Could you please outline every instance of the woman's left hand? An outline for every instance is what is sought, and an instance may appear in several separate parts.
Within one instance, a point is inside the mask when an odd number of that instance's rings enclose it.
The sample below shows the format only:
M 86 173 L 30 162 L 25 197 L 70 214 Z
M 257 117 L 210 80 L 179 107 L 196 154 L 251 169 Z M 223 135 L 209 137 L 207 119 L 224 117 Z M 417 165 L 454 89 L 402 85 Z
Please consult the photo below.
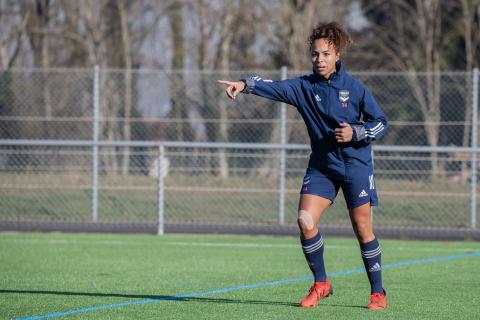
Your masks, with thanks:
M 347 123 L 344 122 L 340 124 L 340 127 L 335 129 L 335 133 L 336 141 L 339 143 L 346 143 L 351 141 L 353 137 L 353 130 L 351 126 Z

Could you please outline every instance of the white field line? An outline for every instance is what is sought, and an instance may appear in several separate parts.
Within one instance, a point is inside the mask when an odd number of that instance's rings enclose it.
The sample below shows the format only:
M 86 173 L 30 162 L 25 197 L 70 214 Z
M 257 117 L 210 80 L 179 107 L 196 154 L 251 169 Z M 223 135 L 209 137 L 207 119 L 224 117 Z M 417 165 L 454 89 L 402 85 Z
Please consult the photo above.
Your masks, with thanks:
M 147 243 L 123 240 L 80 240 L 58 239 L 24 239 L 4 237 L 0 236 L 0 244 L 4 241 L 23 243 L 32 243 L 45 244 L 45 243 L 57 245 L 72 245 L 76 244 L 83 245 L 106 245 L 129 246 L 133 245 L 138 246 L 148 246 L 153 244 L 151 243 Z M 162 245 L 193 247 L 206 247 L 229 248 L 262 248 L 273 249 L 300 249 L 300 244 L 276 244 L 254 243 L 227 243 L 205 242 L 193 242 L 171 241 L 161 241 L 154 244 L 161 246 Z M 399 251 L 422 252 L 468 252 L 480 250 L 480 248 L 421 248 L 409 247 L 389 246 L 387 247 L 383 247 L 383 251 Z M 330 245 L 326 244 L 326 249 L 358 250 L 358 246 L 354 245 Z
M 249 243 L 222 243 L 200 242 L 164 242 L 170 245 L 188 246 L 203 247 L 215 247 L 238 248 L 289 248 L 300 249 L 300 242 L 298 245 L 292 244 L 271 244 Z M 395 250 L 402 251 L 414 251 L 437 252 L 454 251 L 463 252 L 478 251 L 480 248 L 423 248 L 401 247 L 396 246 L 394 247 L 389 247 L 383 250 L 391 251 Z M 326 249 L 335 249 L 358 250 L 360 247 L 353 245 L 331 245 L 325 244 Z

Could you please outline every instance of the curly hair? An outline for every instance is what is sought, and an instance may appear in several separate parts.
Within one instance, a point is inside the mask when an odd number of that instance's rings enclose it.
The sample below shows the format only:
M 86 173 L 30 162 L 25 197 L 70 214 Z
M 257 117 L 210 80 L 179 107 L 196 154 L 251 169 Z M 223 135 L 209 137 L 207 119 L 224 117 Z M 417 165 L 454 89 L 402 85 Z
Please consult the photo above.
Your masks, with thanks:
M 331 22 L 327 23 L 319 23 L 312 31 L 308 39 L 308 44 L 310 48 L 315 40 L 321 39 L 325 39 L 329 44 L 333 45 L 337 52 L 344 52 L 348 47 L 353 42 L 349 34 L 345 31 L 341 25 L 336 22 Z

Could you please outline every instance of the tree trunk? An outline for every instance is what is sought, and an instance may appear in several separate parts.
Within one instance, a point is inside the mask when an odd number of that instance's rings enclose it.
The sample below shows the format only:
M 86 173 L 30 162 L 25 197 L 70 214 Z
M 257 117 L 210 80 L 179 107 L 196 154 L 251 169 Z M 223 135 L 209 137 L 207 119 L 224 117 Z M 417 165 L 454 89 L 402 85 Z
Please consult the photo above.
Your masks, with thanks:
M 22 10 L 26 15 L 31 13 L 31 17 L 27 22 L 27 30 L 29 43 L 32 48 L 33 60 L 34 66 L 45 69 L 49 68 L 49 57 L 48 38 L 47 31 L 49 27 L 50 15 L 50 0 L 36 0 L 30 3 L 24 2 Z M 41 130 L 41 136 L 46 139 L 59 138 L 52 136 L 53 129 L 50 126 L 50 122 L 53 115 L 50 91 L 50 78 L 48 73 L 42 73 L 38 86 L 39 85 L 41 91 L 43 106 L 44 107 L 43 114 L 46 120 Z
M 233 34 L 231 30 L 233 26 L 233 21 L 234 17 L 232 13 L 233 9 L 231 1 L 224 4 L 226 5 L 225 13 L 220 34 L 221 34 L 219 48 L 217 56 L 217 68 L 225 71 L 229 70 L 229 59 L 231 48 L 231 43 L 233 39 Z M 219 99 L 219 115 L 220 119 L 219 128 L 219 140 L 226 143 L 229 139 L 228 130 L 228 124 L 227 99 Z M 229 174 L 229 168 L 227 156 L 227 151 L 224 149 L 219 149 L 218 153 L 219 167 L 219 173 L 222 178 L 228 178 Z
M 471 137 L 472 118 L 472 100 L 473 90 L 472 75 L 469 73 L 473 71 L 474 61 L 474 47 L 472 31 L 472 25 L 474 21 L 475 8 L 470 8 L 469 1 L 465 0 L 462 0 L 463 28 L 464 32 L 465 46 L 466 70 L 467 74 L 466 83 L 465 112 L 464 122 L 465 124 L 463 131 L 463 137 L 462 146 L 467 148 Z M 462 161 L 461 164 L 460 181 L 465 184 L 469 175 L 469 170 L 466 161 Z
M 417 0 L 416 5 L 418 15 L 419 33 L 424 45 L 426 91 L 424 107 L 422 108 L 425 122 L 425 129 L 428 142 L 430 146 L 434 147 L 438 146 L 439 128 L 439 123 L 441 119 L 440 110 L 440 67 L 441 47 L 439 41 L 439 37 L 441 30 L 441 20 L 440 1 L 434 1 L 422 2 Z M 438 159 L 438 153 L 433 152 L 431 156 L 431 175 L 432 179 L 437 179 L 442 175 L 441 168 Z
M 185 127 L 184 123 L 187 119 L 186 106 L 185 107 L 184 90 L 185 87 L 183 74 L 185 50 L 184 48 L 183 21 L 182 11 L 183 5 L 180 3 L 176 3 L 172 6 L 172 10 L 169 21 L 172 35 L 173 50 L 172 63 L 172 70 L 177 71 L 178 73 L 178 79 L 175 79 L 176 73 L 172 73 L 170 80 L 170 89 L 172 105 L 172 109 L 171 113 L 175 121 L 175 136 L 177 141 L 185 141 Z
M 216 87 L 212 86 L 212 74 L 205 72 L 208 69 L 212 69 L 213 61 L 212 57 L 208 53 L 208 45 L 211 40 L 215 25 L 211 20 L 212 13 L 209 7 L 208 1 L 204 0 L 197 0 L 195 4 L 199 22 L 199 34 L 200 38 L 197 49 L 197 62 L 200 72 L 200 78 L 199 89 L 202 97 L 201 106 L 198 111 L 203 119 L 210 118 L 218 112 L 216 102 L 220 100 L 220 99 L 213 98 L 216 97 Z M 217 158 L 216 154 L 211 156 L 199 158 L 199 167 L 201 166 L 204 170 L 208 170 L 212 173 L 216 174 L 216 167 L 215 163 Z M 215 141 L 216 135 L 216 125 L 211 122 L 205 122 L 204 125 L 206 133 L 206 141 Z M 211 102 L 215 100 L 215 104 Z
M 127 10 L 123 1 L 118 1 L 118 7 L 120 18 L 122 43 L 124 63 L 124 70 L 123 74 L 124 78 L 124 111 L 123 118 L 124 116 L 123 127 L 123 140 L 127 141 L 131 141 L 131 123 L 132 93 L 132 57 L 131 50 L 132 46 L 130 37 L 130 33 L 128 23 L 128 15 Z M 124 147 L 123 150 L 122 171 L 121 169 L 122 175 L 128 175 L 130 163 L 130 152 L 129 147 Z

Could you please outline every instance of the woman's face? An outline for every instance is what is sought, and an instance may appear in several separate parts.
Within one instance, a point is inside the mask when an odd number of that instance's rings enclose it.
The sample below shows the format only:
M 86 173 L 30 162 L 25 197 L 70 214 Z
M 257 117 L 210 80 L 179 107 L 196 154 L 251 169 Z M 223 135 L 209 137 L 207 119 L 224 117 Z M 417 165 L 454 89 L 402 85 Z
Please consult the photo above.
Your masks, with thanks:
M 333 45 L 329 43 L 326 39 L 321 38 L 314 41 L 311 46 L 311 59 L 313 68 L 316 72 L 322 76 L 327 79 L 336 71 L 336 63 L 339 59 L 340 55 L 335 49 Z

